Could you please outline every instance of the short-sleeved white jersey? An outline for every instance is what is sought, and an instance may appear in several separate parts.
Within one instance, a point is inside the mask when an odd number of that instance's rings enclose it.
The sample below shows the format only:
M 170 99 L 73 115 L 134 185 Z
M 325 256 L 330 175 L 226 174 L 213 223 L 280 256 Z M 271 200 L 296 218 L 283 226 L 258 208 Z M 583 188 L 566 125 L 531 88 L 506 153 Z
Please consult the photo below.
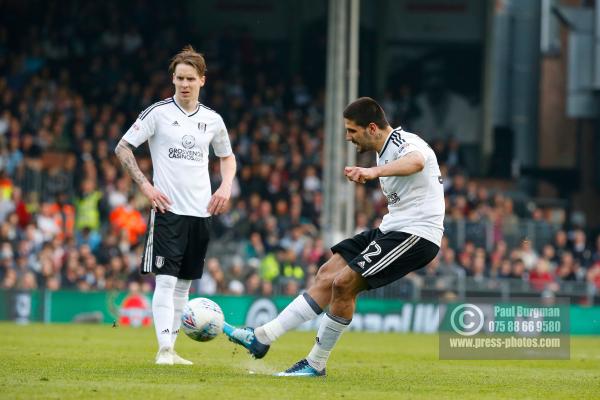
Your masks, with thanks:
M 140 114 L 135 122 L 122 138 L 135 147 L 148 140 L 153 166 L 153 182 L 155 187 L 169 197 L 172 202 L 170 211 L 179 215 L 206 217 L 210 215 L 207 208 L 212 193 L 208 170 L 209 154 L 209 144 L 213 147 L 215 155 L 222 158 L 231 155 L 232 151 L 226 127 L 223 120 L 219 114 L 201 104 L 192 113 L 186 113 L 176 102 L 173 97 L 155 103 Z
M 389 135 L 381 151 L 377 156 L 377 165 L 384 165 L 415 151 L 423 155 L 425 162 L 423 170 L 408 176 L 397 176 L 381 177 L 380 182 L 382 190 L 388 201 L 388 214 L 385 215 L 379 228 L 382 232 L 399 231 L 420 236 L 440 246 L 443 233 L 443 220 L 445 212 L 444 192 L 440 170 L 435 153 L 428 144 L 417 135 L 404 131 L 400 127 L 393 130 Z

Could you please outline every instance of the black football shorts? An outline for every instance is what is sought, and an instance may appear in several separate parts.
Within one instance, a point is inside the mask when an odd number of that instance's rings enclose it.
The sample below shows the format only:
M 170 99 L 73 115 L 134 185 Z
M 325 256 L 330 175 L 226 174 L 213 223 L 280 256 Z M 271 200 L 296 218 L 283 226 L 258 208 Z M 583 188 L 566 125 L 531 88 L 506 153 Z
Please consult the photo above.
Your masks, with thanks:
M 209 241 L 210 217 L 205 218 L 192 216 L 179 215 L 169 212 L 162 213 L 151 210 L 141 268 L 142 275 L 149 273 L 169 275 L 188 280 L 198 279 L 202 278 L 205 257 Z
M 332 252 L 340 254 L 352 269 L 361 275 L 367 282 L 371 290 L 388 284 L 401 278 L 410 272 L 426 266 L 438 254 L 439 246 L 421 237 L 407 233 L 394 231 L 384 233 L 377 228 L 359 233 L 353 237 L 342 241 L 332 247 Z

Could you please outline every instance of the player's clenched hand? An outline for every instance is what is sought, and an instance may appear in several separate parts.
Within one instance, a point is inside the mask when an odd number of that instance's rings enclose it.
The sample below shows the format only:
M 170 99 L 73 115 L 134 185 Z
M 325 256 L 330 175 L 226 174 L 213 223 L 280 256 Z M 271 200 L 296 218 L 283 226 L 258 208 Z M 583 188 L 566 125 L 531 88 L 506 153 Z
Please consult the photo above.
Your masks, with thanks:
M 351 181 L 358 183 L 364 183 L 369 180 L 377 178 L 377 176 L 373 168 L 349 167 L 345 167 L 344 172 L 345 176 Z
M 154 210 L 158 210 L 163 213 L 169 210 L 169 207 L 172 203 L 170 199 L 163 193 L 161 192 L 148 182 L 147 182 L 142 185 L 141 189 L 144 194 L 149 200 Z
M 231 187 L 226 185 L 221 185 L 213 194 L 209 202 L 208 207 L 208 212 L 212 215 L 217 215 L 222 213 L 226 211 L 226 210 L 231 193 Z

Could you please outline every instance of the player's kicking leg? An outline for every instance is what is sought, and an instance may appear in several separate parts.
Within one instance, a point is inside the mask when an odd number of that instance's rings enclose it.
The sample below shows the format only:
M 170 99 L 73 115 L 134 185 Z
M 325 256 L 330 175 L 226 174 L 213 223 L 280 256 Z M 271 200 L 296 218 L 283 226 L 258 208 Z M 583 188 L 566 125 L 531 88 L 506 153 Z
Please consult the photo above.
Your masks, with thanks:
M 259 359 L 265 356 L 269 350 L 271 343 L 288 331 L 296 328 L 305 322 L 316 318 L 330 302 L 332 297 L 332 285 L 336 276 L 344 267 L 348 263 L 338 254 L 334 254 L 318 271 L 315 282 L 311 288 L 296 298 L 273 320 L 255 329 L 247 327 L 243 328 L 236 328 L 228 324 L 224 325 L 224 332 L 231 341 L 246 348 L 253 357 Z
M 342 334 L 350 324 L 355 308 L 357 295 L 362 291 L 368 289 L 367 281 L 359 274 L 347 266 L 337 275 L 334 281 L 332 290 L 333 294 L 328 313 L 322 319 L 317 335 L 315 344 L 306 358 L 301 360 L 285 371 L 276 375 L 280 376 L 318 377 L 326 375 L 326 363 L 333 348 Z
M 374 239 L 369 245 L 354 258 L 349 258 L 348 266 L 342 269 L 335 277 L 332 287 L 332 297 L 328 313 L 322 319 L 318 332 L 316 342 L 307 357 L 279 375 L 280 376 L 324 376 L 327 361 L 332 350 L 342 334 L 350 324 L 355 308 L 357 295 L 362 291 L 369 289 L 373 289 L 387 285 L 401 278 L 411 271 L 424 267 L 433 259 L 439 250 L 437 245 L 419 237 L 401 232 L 392 232 L 385 234 L 376 231 Z M 345 242 L 347 244 L 359 244 L 356 237 Z

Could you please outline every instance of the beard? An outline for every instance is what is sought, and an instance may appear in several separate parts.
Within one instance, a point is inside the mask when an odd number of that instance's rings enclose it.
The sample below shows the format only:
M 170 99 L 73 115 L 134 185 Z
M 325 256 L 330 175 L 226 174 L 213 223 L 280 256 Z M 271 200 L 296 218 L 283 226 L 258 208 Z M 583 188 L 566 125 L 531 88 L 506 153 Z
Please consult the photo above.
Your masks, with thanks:
M 355 145 L 357 153 L 361 154 L 366 152 L 369 150 L 362 145 L 354 141 L 351 142 Z

